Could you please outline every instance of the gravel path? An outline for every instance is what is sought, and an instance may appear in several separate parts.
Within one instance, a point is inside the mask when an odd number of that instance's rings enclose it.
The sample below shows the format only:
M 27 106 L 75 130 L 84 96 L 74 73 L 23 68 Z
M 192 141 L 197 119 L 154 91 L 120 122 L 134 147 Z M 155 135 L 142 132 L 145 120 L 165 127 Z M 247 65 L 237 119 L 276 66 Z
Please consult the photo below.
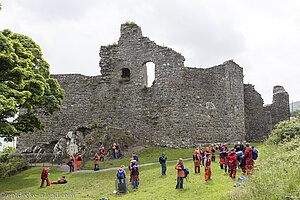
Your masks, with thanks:
M 92 170 L 79 170 L 81 171 L 76 170 L 72 173 L 97 173 L 109 171 L 116 170 L 118 170 L 119 167 L 112 167 L 114 168 L 101 169 L 96 171 Z M 62 166 L 57 170 L 60 171 L 69 172 L 69 166 L 64 165 Z M 140 167 L 152 165 L 159 164 L 159 162 L 154 162 L 150 163 L 147 163 L 138 165 L 138 167 Z M 175 162 L 178 160 L 172 160 L 170 161 L 166 161 L 169 162 Z M 185 158 L 187 159 L 182 159 L 185 160 L 190 160 L 193 158 Z

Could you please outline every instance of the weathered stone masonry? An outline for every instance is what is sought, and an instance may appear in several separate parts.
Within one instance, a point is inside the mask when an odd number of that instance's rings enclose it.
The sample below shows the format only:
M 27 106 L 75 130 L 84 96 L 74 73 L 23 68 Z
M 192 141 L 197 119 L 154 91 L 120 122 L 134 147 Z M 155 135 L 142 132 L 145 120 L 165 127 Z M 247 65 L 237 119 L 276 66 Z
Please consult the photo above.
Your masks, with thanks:
M 143 37 L 140 27 L 135 24 L 122 24 L 121 29 L 121 36 L 117 44 L 100 47 L 100 66 L 102 75 L 90 77 L 76 74 L 60 75 L 51 76 L 57 79 L 65 91 L 65 98 L 62 111 L 56 113 L 52 116 L 41 116 L 47 126 L 46 133 L 37 133 L 30 135 L 23 135 L 19 138 L 17 147 L 20 152 L 33 145 L 42 144 L 50 151 L 61 137 L 65 136 L 70 131 L 74 131 L 81 127 L 89 127 L 92 122 L 96 120 L 101 127 L 115 128 L 129 132 L 137 136 L 141 144 L 150 144 L 154 146 L 162 146 L 178 148 L 185 148 L 194 146 L 200 143 L 248 141 L 260 141 L 270 133 L 270 124 L 276 112 L 276 121 L 283 119 L 280 113 L 288 104 L 288 95 L 283 102 L 279 97 L 270 111 L 264 110 L 262 99 L 252 86 L 243 84 L 243 69 L 232 61 L 225 62 L 221 65 L 205 69 L 184 67 L 184 57 L 180 54 L 169 48 L 157 45 L 147 37 Z M 147 79 L 145 67 L 146 62 L 153 62 L 155 66 L 155 82 L 152 87 L 147 88 L 143 87 Z

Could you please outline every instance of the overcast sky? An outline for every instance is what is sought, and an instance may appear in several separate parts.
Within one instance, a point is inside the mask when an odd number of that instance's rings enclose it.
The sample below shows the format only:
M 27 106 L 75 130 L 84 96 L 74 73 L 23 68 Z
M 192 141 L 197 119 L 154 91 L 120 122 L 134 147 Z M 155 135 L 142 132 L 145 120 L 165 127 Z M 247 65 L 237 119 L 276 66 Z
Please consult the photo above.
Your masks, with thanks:
M 206 68 L 221 64 L 227 60 L 232 59 L 244 69 L 245 78 L 244 82 L 253 84 L 258 92 L 262 94 L 266 104 L 271 103 L 273 86 L 282 85 L 290 93 L 290 102 L 300 100 L 300 0 L 281 1 L 277 0 L 253 0 L 249 1 L 233 0 L 211 0 L 207 1 L 199 0 L 153 0 L 149 1 L 135 0 L 90 0 L 86 1 L 78 0 L 0 0 L 2 7 L 0 14 L 0 30 L 6 29 L 29 36 L 41 47 L 45 59 L 50 65 L 51 74 L 78 73 L 86 75 L 100 75 L 99 60 L 99 49 L 101 45 L 107 45 L 118 41 L 120 34 L 120 25 L 128 21 L 135 21 L 142 29 L 143 35 L 148 37 L 159 45 L 167 46 L 182 54 L 186 59 L 185 66 Z

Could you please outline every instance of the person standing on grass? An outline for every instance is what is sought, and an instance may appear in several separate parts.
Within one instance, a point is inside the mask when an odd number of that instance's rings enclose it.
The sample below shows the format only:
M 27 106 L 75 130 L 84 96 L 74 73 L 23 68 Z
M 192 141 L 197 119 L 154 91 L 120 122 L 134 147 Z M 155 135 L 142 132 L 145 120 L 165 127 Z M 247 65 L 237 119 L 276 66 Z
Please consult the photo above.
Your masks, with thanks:
M 205 174 L 205 181 L 207 181 L 211 179 L 211 162 L 210 155 L 211 154 L 207 153 L 204 160 Z
M 253 160 L 253 151 L 249 144 L 250 143 L 246 143 L 246 148 L 245 152 L 243 156 L 246 160 L 247 175 L 250 175 L 253 168 L 254 161 Z
M 185 169 L 184 165 L 183 160 L 184 159 L 180 158 L 179 159 L 176 165 L 175 164 L 175 168 L 177 171 L 177 182 L 176 189 L 183 189 L 183 180 L 185 176 L 184 168 Z
M 210 150 L 212 155 L 211 154 L 211 158 L 212 162 L 216 162 L 215 161 L 216 152 L 215 154 L 216 150 L 214 143 L 213 145 L 212 143 L 211 148 Z
M 94 171 L 99 170 L 100 169 L 99 164 L 99 162 L 100 158 L 98 154 L 96 153 L 94 157 Z
M 45 180 L 47 182 L 47 186 L 50 186 L 50 183 L 48 177 L 49 172 L 50 168 L 44 168 L 42 171 L 41 175 L 42 183 L 41 181 L 41 186 L 39 187 L 43 188 L 44 182 Z
M 138 167 L 137 167 L 135 162 L 133 162 L 133 165 L 131 169 L 131 175 L 133 182 L 133 189 L 138 189 L 139 181 L 139 171 Z
M 233 178 L 234 180 L 236 175 L 237 161 L 237 155 L 234 148 L 233 147 L 228 155 L 229 169 L 229 177 Z
M 193 156 L 194 165 L 195 173 L 200 173 L 201 158 L 200 154 L 198 150 L 195 150 Z
M 70 168 L 70 172 L 74 172 L 75 160 L 74 156 L 72 154 L 69 159 L 70 165 L 69 164 Z
M 125 166 L 123 164 L 118 170 L 116 175 L 117 175 L 118 180 L 119 178 L 119 183 L 122 183 L 122 179 L 124 184 L 125 183 L 124 179 L 126 178 Z
M 104 145 L 100 150 L 100 162 L 101 160 L 104 161 L 104 157 L 105 151 Z
M 159 161 L 161 165 L 162 169 L 162 175 L 166 175 L 166 162 L 167 158 L 165 152 L 163 152 L 161 157 L 159 157 Z
M 76 161 L 77 169 L 80 170 L 80 166 L 83 159 L 80 153 L 79 152 L 76 158 Z

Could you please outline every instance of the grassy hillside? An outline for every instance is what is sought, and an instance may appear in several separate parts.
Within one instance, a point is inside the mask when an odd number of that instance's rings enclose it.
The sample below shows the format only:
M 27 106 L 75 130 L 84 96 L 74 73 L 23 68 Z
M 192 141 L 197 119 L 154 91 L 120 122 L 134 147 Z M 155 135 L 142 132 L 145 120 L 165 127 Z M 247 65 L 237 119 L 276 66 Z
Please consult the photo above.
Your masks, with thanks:
M 40 175 L 42 168 L 36 167 L 27 170 L 22 173 L 15 176 L 0 180 L 0 194 L 28 194 L 57 194 L 61 195 L 66 194 L 71 194 L 75 195 L 75 199 L 98 199 L 102 198 L 117 199 L 220 199 L 227 195 L 227 193 L 236 189 L 232 186 L 237 182 L 228 177 L 219 167 L 218 163 L 219 159 L 217 158 L 215 163 L 212 163 L 212 181 L 208 182 L 204 182 L 204 170 L 202 166 L 200 174 L 193 174 L 193 160 L 185 161 L 185 166 L 190 169 L 189 182 L 184 181 L 184 190 L 175 190 L 176 182 L 176 177 L 175 162 L 167 163 L 167 176 L 161 176 L 161 168 L 159 164 L 144 167 L 140 167 L 140 189 L 132 191 L 131 186 L 127 194 L 118 196 L 113 193 L 114 189 L 114 181 L 116 177 L 116 171 L 111 171 L 100 173 L 68 173 L 57 171 L 56 168 L 51 169 L 49 177 L 51 181 L 55 180 L 63 175 L 67 177 L 68 183 L 63 185 L 52 185 L 48 187 L 40 189 L 39 187 L 41 182 Z M 167 152 L 168 159 L 183 157 L 193 154 L 192 149 L 188 150 L 170 150 L 155 148 L 149 148 L 137 153 L 142 157 L 144 157 L 144 162 L 156 162 L 162 151 Z M 118 161 L 118 167 L 120 163 L 128 165 L 128 159 L 122 161 Z M 237 178 L 242 175 L 240 169 L 237 174 Z M 35 198 L 39 200 L 44 198 Z M 127 174 L 130 173 L 127 169 Z
M 277 128 L 270 137 L 264 144 L 261 149 L 259 165 L 259 170 L 256 170 L 253 176 L 247 182 L 244 186 L 233 192 L 231 194 L 228 198 L 231 199 L 293 199 L 300 199 L 300 119 L 297 120 L 281 122 L 277 127 Z

